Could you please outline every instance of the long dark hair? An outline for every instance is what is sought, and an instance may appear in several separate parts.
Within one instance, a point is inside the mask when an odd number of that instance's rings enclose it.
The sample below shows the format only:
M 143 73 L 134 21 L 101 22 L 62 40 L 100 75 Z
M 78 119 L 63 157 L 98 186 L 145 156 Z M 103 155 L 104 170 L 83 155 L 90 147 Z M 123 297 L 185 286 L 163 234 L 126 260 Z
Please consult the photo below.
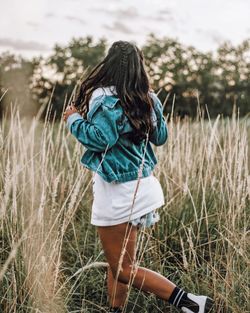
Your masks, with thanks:
M 150 133 L 153 129 L 151 114 L 153 107 L 153 101 L 148 92 L 152 91 L 147 74 L 145 69 L 143 52 L 133 43 L 126 41 L 115 41 L 110 48 L 106 56 L 100 63 L 96 65 L 83 81 L 80 83 L 75 101 L 75 105 L 80 111 L 85 118 L 89 109 L 89 100 L 93 91 L 99 87 L 115 86 L 116 90 L 116 95 L 119 99 L 121 105 L 133 128 L 133 132 L 130 132 L 128 136 L 133 142 L 137 144 L 146 137 L 147 132 Z

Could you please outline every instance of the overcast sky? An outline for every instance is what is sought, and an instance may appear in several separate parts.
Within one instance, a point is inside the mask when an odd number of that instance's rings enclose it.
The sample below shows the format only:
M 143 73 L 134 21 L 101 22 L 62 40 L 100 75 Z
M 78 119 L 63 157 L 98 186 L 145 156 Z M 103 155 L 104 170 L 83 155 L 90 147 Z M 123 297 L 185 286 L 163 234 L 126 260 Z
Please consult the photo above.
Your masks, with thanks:
M 47 55 L 51 52 L 55 43 L 67 44 L 72 37 L 77 37 L 91 35 L 97 40 L 101 37 L 106 37 L 110 44 L 116 40 L 133 40 L 140 46 L 146 41 L 147 35 L 151 32 L 155 33 L 160 38 L 164 36 L 175 38 L 184 44 L 193 45 L 202 51 L 215 50 L 218 45 L 225 40 L 229 40 L 236 44 L 250 37 L 250 24 L 249 20 L 250 0 L 117 0 L 96 0 L 92 1 L 80 0 L 1 0 L 0 39 L 0 52 L 7 50 L 30 57 L 42 54 Z

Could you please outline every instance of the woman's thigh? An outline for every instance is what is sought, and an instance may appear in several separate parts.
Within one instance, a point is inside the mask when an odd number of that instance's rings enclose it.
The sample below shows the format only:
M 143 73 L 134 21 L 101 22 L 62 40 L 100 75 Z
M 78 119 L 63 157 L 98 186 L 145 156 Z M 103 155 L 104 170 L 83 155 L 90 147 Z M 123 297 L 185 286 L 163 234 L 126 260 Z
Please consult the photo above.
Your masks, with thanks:
M 98 226 L 97 228 L 100 238 L 106 259 L 109 264 L 114 277 L 116 276 L 119 265 L 122 269 L 126 269 L 131 268 L 131 265 L 135 265 L 136 255 L 136 247 L 137 231 L 137 227 L 130 224 L 126 222 L 118 225 L 110 226 Z

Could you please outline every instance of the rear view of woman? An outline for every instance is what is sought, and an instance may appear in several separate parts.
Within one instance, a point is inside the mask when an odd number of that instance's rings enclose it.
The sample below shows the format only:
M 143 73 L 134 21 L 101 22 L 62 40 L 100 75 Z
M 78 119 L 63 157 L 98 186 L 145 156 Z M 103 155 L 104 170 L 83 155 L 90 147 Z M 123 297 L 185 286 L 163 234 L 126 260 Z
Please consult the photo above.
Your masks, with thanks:
M 148 77 L 145 70 L 143 53 L 135 44 L 125 41 L 117 41 L 112 44 L 106 56 L 90 73 L 81 84 L 74 105 L 68 106 L 64 113 L 64 118 L 71 133 L 87 149 L 80 160 L 84 166 L 93 172 L 93 192 L 94 198 L 92 208 L 91 223 L 97 227 L 104 253 L 108 263 L 108 287 L 110 312 L 122 312 L 126 299 L 129 285 L 146 292 L 153 293 L 158 297 L 167 301 L 184 312 L 205 313 L 212 312 L 213 301 L 209 297 L 191 294 L 179 287 L 160 274 L 136 264 L 136 245 L 137 233 L 140 227 L 151 227 L 160 220 L 157 209 L 164 204 L 164 196 L 160 183 L 153 173 L 157 161 L 151 145 L 161 146 L 167 141 L 168 131 L 163 112 L 162 104 L 157 95 L 150 89 Z

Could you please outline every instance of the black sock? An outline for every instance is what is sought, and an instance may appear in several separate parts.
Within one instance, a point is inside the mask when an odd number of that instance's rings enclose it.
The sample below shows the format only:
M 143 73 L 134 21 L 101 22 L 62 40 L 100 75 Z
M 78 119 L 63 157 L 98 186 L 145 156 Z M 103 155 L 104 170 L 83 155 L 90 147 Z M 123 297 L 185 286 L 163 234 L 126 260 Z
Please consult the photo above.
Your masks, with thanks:
M 109 310 L 109 312 L 120 313 L 122 312 L 122 308 L 118 307 L 110 307 Z
M 198 313 L 199 311 L 199 306 L 198 304 L 187 297 L 187 293 L 183 290 L 177 287 L 176 286 L 170 297 L 168 300 L 168 302 L 178 308 L 184 307 L 188 308 L 193 311 L 191 312 Z

